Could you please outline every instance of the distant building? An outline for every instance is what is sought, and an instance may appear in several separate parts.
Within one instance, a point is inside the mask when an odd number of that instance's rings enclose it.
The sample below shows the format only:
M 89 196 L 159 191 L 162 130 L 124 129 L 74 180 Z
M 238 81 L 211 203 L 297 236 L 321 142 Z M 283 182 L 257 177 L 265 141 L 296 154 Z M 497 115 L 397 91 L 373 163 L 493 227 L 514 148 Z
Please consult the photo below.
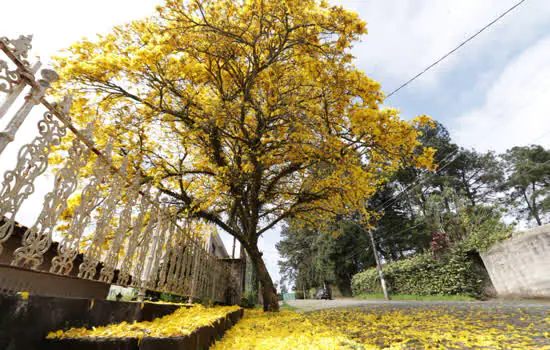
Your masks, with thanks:
M 214 231 L 209 236 L 207 240 L 207 242 L 208 252 L 212 254 L 221 259 L 230 258 L 230 256 L 227 251 L 222 240 L 218 233 Z

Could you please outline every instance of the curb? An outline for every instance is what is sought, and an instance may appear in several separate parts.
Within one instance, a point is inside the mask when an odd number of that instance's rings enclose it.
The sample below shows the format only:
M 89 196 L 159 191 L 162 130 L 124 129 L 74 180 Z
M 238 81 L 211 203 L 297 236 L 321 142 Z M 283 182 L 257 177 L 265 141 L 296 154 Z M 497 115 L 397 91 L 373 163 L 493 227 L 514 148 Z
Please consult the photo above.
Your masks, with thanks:
M 241 319 L 244 313 L 243 308 L 227 314 L 226 316 L 217 320 L 211 325 L 198 328 L 192 334 L 179 337 L 169 337 L 163 338 L 145 337 L 140 340 L 136 338 L 78 338 L 56 339 L 45 339 L 40 349 L 47 350 L 148 350 L 185 350 L 189 349 L 196 350 L 208 349 L 215 341 L 220 339 L 225 332 Z

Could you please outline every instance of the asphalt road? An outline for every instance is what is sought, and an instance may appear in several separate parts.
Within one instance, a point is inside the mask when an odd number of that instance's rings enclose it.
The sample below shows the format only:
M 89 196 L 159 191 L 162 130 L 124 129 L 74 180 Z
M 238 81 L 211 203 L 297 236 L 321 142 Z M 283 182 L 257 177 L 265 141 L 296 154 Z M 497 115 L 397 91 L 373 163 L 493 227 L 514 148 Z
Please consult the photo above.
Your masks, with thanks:
M 399 307 L 404 308 L 411 307 L 442 306 L 469 307 L 473 306 L 484 309 L 500 309 L 498 310 L 524 308 L 536 312 L 540 312 L 545 313 L 550 316 L 550 301 L 526 300 L 502 300 L 480 301 L 422 301 L 400 300 L 391 301 L 377 300 L 366 300 L 347 298 L 343 299 L 327 300 L 289 300 L 285 303 L 297 308 L 297 311 L 304 312 L 308 312 L 325 309 L 336 308 L 365 307 L 369 306 L 378 308 L 383 307 Z
M 452 344 L 452 337 L 456 334 L 469 338 L 479 339 L 484 337 L 501 345 L 481 348 L 550 349 L 550 301 L 523 300 L 507 301 L 501 300 L 479 301 L 398 301 L 338 299 L 336 300 L 298 300 L 286 301 L 290 305 L 296 307 L 297 311 L 309 313 L 314 320 L 335 327 L 339 324 L 343 333 L 350 332 L 350 336 L 361 343 L 379 346 L 384 348 L 392 343 L 386 339 L 389 335 L 402 334 L 413 339 L 420 333 L 426 338 L 433 334 Z M 354 315 L 361 320 L 361 314 L 367 315 L 409 315 L 409 323 L 391 325 L 392 331 L 388 333 L 388 323 L 372 327 L 374 321 L 361 330 L 348 329 L 347 319 Z M 406 348 L 416 349 L 424 348 L 426 344 L 444 346 L 448 343 L 426 343 L 419 337 L 417 345 L 412 344 Z M 454 324 L 456 330 L 448 331 L 446 324 Z M 414 332 L 409 332 L 412 320 L 414 320 Z M 479 346 L 457 346 L 461 348 L 479 348 Z M 333 308 L 333 311 L 319 311 Z

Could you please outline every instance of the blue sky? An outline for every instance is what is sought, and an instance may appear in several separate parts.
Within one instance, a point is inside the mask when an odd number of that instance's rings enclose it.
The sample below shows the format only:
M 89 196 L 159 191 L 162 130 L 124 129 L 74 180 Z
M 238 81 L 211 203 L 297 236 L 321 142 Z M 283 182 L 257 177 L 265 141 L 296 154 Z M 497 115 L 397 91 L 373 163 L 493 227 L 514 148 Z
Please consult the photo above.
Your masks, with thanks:
M 550 35 L 550 0 L 527 0 L 526 2 L 441 64 L 386 101 L 386 105 L 400 109 L 404 118 L 410 118 L 420 114 L 427 114 L 444 123 L 457 143 L 484 151 L 491 149 L 501 152 L 515 145 L 524 145 L 535 142 L 550 147 Z M 520 0 L 333 0 L 329 1 L 356 12 L 366 21 L 369 34 L 352 50 L 357 59 L 356 65 L 382 84 L 383 91 L 388 93 L 429 65 Z M 85 36 L 92 36 L 96 33 L 108 31 L 111 26 L 148 15 L 160 1 L 148 0 L 97 0 L 93 2 L 69 0 L 35 0 L 19 1 L 11 0 L 2 2 L 3 17 L 0 23 L 0 36 L 14 37 L 23 34 L 34 33 L 34 53 L 45 61 L 58 50 Z M 260 243 L 269 270 L 275 280 L 279 279 L 277 264 L 278 256 L 274 245 L 279 239 L 278 228 L 267 233 Z M 44 191 L 39 191 L 24 208 L 22 221 L 32 220 Z M 13 159 L 19 144 L 14 143 L 0 159 L 0 172 Z M 30 120 L 21 131 L 31 137 L 34 121 Z M 231 247 L 231 238 L 223 236 L 229 251 Z M 24 14 L 25 20 L 19 18 L 18 14 Z
M 547 63 L 550 56 L 550 1 L 532 0 L 526 2 L 439 65 L 389 99 L 386 105 L 401 109 L 403 118 L 408 118 L 421 114 L 427 114 L 444 123 L 451 130 L 451 135 L 459 144 L 484 150 L 493 149 L 500 152 L 514 145 L 531 142 L 545 126 L 544 115 L 550 85 L 544 83 L 550 70 Z M 383 92 L 388 93 L 426 67 L 517 2 L 517 0 L 469 0 L 463 1 L 431 0 L 409 1 L 402 0 L 380 1 L 342 1 L 342 5 L 357 12 L 368 24 L 369 34 L 354 50 L 358 65 L 370 76 L 382 83 Z

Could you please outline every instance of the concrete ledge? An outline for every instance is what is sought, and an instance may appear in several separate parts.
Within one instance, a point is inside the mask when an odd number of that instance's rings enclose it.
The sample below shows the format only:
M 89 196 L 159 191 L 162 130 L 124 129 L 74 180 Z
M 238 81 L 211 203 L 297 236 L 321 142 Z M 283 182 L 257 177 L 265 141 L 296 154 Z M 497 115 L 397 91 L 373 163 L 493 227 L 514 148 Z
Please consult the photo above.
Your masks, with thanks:
M 45 350 L 130 350 L 185 350 L 189 349 L 196 350 L 208 349 L 215 341 L 221 339 L 225 331 L 229 329 L 242 318 L 244 311 L 242 309 L 231 312 L 224 317 L 215 321 L 211 326 L 204 326 L 199 328 L 189 336 L 160 338 L 145 337 L 140 340 L 136 338 L 100 338 L 52 339 L 45 339 L 41 348 Z
M 144 303 L 142 308 L 141 303 L 101 300 L 48 297 L 31 295 L 25 301 L 16 295 L 0 295 L 0 349 L 28 350 L 37 349 L 49 332 L 72 327 L 86 327 L 101 326 L 113 323 L 140 321 L 149 321 L 172 313 L 182 305 Z
M 70 275 L 66 276 L 58 275 L 43 271 L 32 270 L 24 268 L 0 264 L 0 289 L 16 292 L 29 292 L 43 296 L 67 298 L 92 298 L 97 300 L 106 298 L 109 292 L 110 284 L 92 280 L 78 278 Z

